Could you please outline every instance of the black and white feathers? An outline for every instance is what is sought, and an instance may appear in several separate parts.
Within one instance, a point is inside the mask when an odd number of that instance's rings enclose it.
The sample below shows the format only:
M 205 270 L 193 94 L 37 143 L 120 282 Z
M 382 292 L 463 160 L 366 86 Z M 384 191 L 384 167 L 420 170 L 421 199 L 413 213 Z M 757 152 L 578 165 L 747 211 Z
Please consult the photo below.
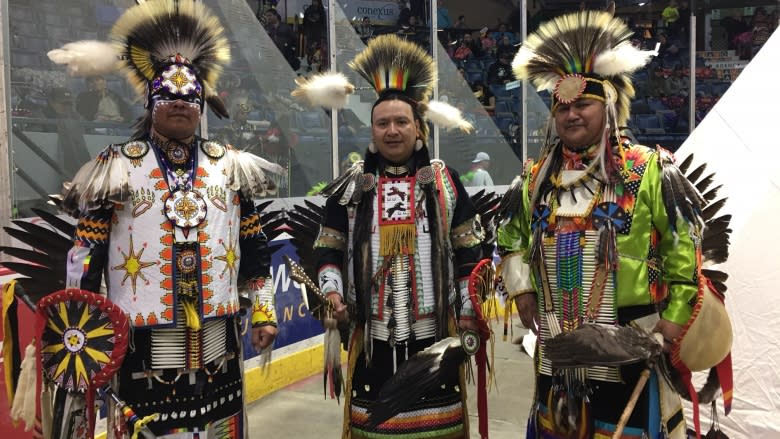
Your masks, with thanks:
M 400 365 L 396 372 L 382 387 L 376 399 L 368 410 L 368 423 L 372 426 L 376 426 L 386 421 L 416 402 L 420 397 L 447 382 L 448 378 L 457 377 L 459 367 L 467 357 L 462 347 L 460 337 L 448 337 L 439 341 L 422 351 L 414 355 Z
M 66 277 L 67 253 L 73 247 L 72 238 L 75 233 L 75 226 L 51 213 L 37 209 L 32 209 L 43 220 L 36 223 L 23 220 L 13 220 L 12 222 L 16 227 L 3 227 L 6 233 L 31 249 L 19 247 L 0 247 L 0 251 L 20 260 L 3 262 L 5 267 L 25 277 L 18 278 L 15 292 L 32 310 L 40 298 L 64 288 Z
M 634 96 L 635 92 L 629 75 L 644 66 L 652 55 L 657 55 L 656 51 L 643 51 L 634 47 L 630 40 L 634 32 L 620 19 L 614 17 L 612 13 L 601 11 L 582 11 L 561 16 L 542 24 L 537 31 L 531 34 L 519 50 L 512 64 L 513 70 L 517 78 L 521 80 L 530 79 L 538 90 L 553 90 L 557 82 L 566 74 L 577 73 L 599 77 L 608 81 L 617 93 L 614 97 L 618 126 L 625 126 L 630 114 L 630 99 Z

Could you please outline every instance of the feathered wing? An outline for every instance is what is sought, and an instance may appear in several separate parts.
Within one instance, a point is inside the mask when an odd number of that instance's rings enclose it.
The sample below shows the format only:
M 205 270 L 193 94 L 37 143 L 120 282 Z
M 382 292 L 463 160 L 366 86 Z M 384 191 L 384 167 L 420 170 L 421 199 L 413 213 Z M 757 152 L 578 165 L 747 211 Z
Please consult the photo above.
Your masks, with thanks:
M 495 221 L 497 226 L 503 225 L 511 220 L 512 216 L 522 208 L 523 204 L 523 195 L 524 175 L 520 175 L 515 177 L 507 190 L 501 198 L 495 213 Z
M 368 410 L 368 424 L 374 426 L 381 424 L 404 410 L 412 404 L 418 401 L 421 396 L 439 387 L 453 377 L 457 377 L 458 367 L 466 358 L 466 354 L 458 337 L 448 337 L 437 342 L 422 351 L 415 354 L 399 366 L 396 372 L 382 387 L 376 399 Z
M 310 279 L 317 283 L 318 275 L 317 258 L 315 254 L 314 244 L 319 233 L 320 225 L 324 215 L 324 207 L 307 200 L 301 205 L 294 205 L 292 210 L 286 211 L 285 224 L 285 230 L 291 237 L 291 242 L 295 248 L 299 264 Z M 322 297 L 307 288 L 305 294 L 306 304 L 312 316 L 320 321 L 324 321 L 325 317 L 326 304 Z
M 546 342 L 545 353 L 555 368 L 563 368 L 601 366 L 618 366 L 653 360 L 662 352 L 662 345 L 651 335 L 639 329 L 627 326 L 618 326 L 595 324 L 584 324 L 572 332 L 560 334 Z
M 338 196 L 340 205 L 354 205 L 358 203 L 362 196 L 363 192 L 362 184 L 363 170 L 363 166 L 364 162 L 362 160 L 356 162 L 344 173 L 335 179 L 320 190 L 319 194 L 329 198 L 332 196 Z
M 236 150 L 228 147 L 225 159 L 229 160 L 226 168 L 228 179 L 230 189 L 243 192 L 241 193 L 249 198 L 262 197 L 275 194 L 277 189 L 275 183 L 264 174 L 267 172 L 278 174 L 282 174 L 285 170 L 282 166 L 268 161 L 253 154 Z
M 717 193 L 721 186 L 713 186 L 715 174 L 704 175 L 707 167 L 705 163 L 689 171 L 693 160 L 693 154 L 689 155 L 677 167 L 672 156 L 662 154 L 663 187 L 664 205 L 671 222 L 680 216 L 692 226 L 699 227 L 703 225 L 701 248 L 702 254 L 702 273 L 720 294 L 726 294 L 728 274 L 721 270 L 709 268 L 712 264 L 722 263 L 728 260 L 731 230 L 730 226 L 731 214 L 717 215 L 727 200 L 723 198 L 716 201 Z M 697 393 L 699 404 L 711 403 L 717 396 L 721 385 L 715 368 L 712 368 L 704 385 Z M 661 369 L 666 378 L 680 395 L 690 400 L 687 386 L 682 382 L 678 373 L 665 356 Z
M 33 209 L 35 213 L 39 215 L 42 221 L 34 223 L 21 220 L 12 221 L 16 228 L 10 227 L 4 227 L 5 232 L 33 250 L 12 246 L 0 247 L 0 251 L 20 260 L 12 262 L 3 262 L 5 267 L 25 277 L 17 278 L 16 294 L 31 307 L 41 298 L 65 287 L 66 277 L 67 254 L 72 246 L 72 238 L 75 232 L 75 226 L 46 211 Z
M 486 192 L 484 189 L 470 196 L 470 198 L 480 219 L 481 224 L 484 231 L 485 235 L 482 241 L 482 253 L 483 257 L 490 257 L 493 253 L 497 236 L 496 237 L 497 226 L 496 219 L 499 205 L 501 201 L 501 197 L 494 192 Z

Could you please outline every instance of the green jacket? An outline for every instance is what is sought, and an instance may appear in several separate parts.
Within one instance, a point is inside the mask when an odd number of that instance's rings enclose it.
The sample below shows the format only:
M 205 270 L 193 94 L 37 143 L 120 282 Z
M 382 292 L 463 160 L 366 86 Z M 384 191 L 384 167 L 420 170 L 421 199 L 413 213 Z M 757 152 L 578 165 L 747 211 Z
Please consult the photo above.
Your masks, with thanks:
M 618 309 L 628 306 L 649 304 L 662 299 L 668 291 L 670 305 L 661 313 L 664 319 L 683 325 L 691 316 L 692 308 L 689 302 L 697 292 L 697 263 L 700 254 L 698 230 L 693 229 L 682 219 L 677 220 L 677 232 L 670 226 L 663 200 L 662 171 L 658 152 L 644 146 L 624 143 L 624 168 L 620 181 L 613 185 L 619 204 L 628 215 L 628 221 L 617 233 L 616 246 L 619 257 L 615 280 L 615 304 Z M 528 263 L 528 251 L 532 240 L 530 195 L 540 167 L 538 163 L 529 167 L 522 189 L 522 206 L 498 232 L 497 243 L 502 254 L 519 252 L 523 254 L 524 262 Z M 553 223 L 544 231 L 546 237 L 557 233 Z M 585 218 L 586 227 L 594 229 L 589 218 Z M 533 278 L 530 285 L 539 285 Z

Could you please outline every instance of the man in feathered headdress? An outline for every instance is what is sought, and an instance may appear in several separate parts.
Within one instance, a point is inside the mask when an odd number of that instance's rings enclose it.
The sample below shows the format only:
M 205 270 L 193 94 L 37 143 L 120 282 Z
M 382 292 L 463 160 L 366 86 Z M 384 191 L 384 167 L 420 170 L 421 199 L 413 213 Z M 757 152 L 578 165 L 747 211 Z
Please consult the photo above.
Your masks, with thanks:
M 457 361 L 443 373 L 442 384 L 423 392 L 425 383 L 419 381 L 405 388 L 408 405 L 381 423 L 368 415 L 384 384 L 395 377 L 396 370 L 415 354 L 454 333 L 456 320 L 461 328 L 475 329 L 474 312 L 466 287 L 467 277 L 479 259 L 482 231 L 478 216 L 456 172 L 440 161 L 429 158 L 427 118 L 445 126 L 469 128 L 454 108 L 448 107 L 453 117 L 448 120 L 441 119 L 441 103 L 428 101 L 436 76 L 432 59 L 420 46 L 388 34 L 372 39 L 367 48 L 349 64 L 352 68 L 369 82 L 379 95 L 371 110 L 372 141 L 363 159 L 320 192 L 328 196 L 319 235 L 314 244 L 319 285 L 332 306 L 334 318 L 352 324 L 343 437 L 411 436 L 451 438 L 468 436 L 464 388 L 459 379 Z M 300 84 L 295 94 L 316 105 L 337 106 L 320 98 L 334 95 L 325 90 L 353 90 L 343 76 L 317 77 Z M 333 88 L 321 88 L 319 83 L 331 80 Z
M 278 172 L 280 166 L 195 135 L 206 103 L 220 118 L 228 115 L 214 88 L 224 65 L 230 60 L 229 45 L 218 19 L 198 0 L 154 0 L 129 8 L 118 20 L 112 31 L 113 44 L 93 42 L 73 43 L 49 54 L 54 61 L 68 65 L 70 72 L 93 74 L 101 61 L 107 71 L 120 66 L 144 97 L 146 110 L 131 141 L 110 145 L 80 170 L 63 195 L 63 207 L 78 218 L 74 245 L 68 256 L 67 287 L 99 292 L 104 275 L 109 299 L 127 315 L 134 328 L 129 350 L 114 383 L 119 402 L 109 410 L 109 437 L 129 437 L 140 425 L 124 421 L 131 414 L 147 423 L 144 431 L 157 437 L 248 437 L 244 410 L 243 357 L 238 325 L 239 289 L 248 292 L 251 303 L 252 343 L 258 351 L 271 345 L 276 333 L 269 251 L 252 198 L 274 190 L 264 171 Z M 75 438 L 85 419 L 57 398 L 53 410 L 55 417 L 52 438 Z
M 524 325 L 539 334 L 536 389 L 529 425 L 529 437 L 609 437 L 623 427 L 623 437 L 685 437 L 685 429 L 680 398 L 654 371 L 625 427 L 618 422 L 645 365 L 618 366 L 630 360 L 624 358 L 605 361 L 597 355 L 583 363 L 595 366 L 560 369 L 550 359 L 549 343 L 556 335 L 570 333 L 587 323 L 634 326 L 662 334 L 665 351 L 672 353 L 672 363 L 680 359 L 679 343 L 704 300 L 710 297 L 702 273 L 703 205 L 706 201 L 681 173 L 669 152 L 633 144 L 619 133 L 629 118 L 629 101 L 635 95 L 629 75 L 645 64 L 653 52 L 639 50 L 630 45 L 631 30 L 609 12 L 586 11 L 565 15 L 544 24 L 522 45 L 512 65 L 517 77 L 552 93 L 553 99 L 546 143 L 538 162 L 529 166 L 505 196 L 506 206 L 517 206 L 504 214 L 510 219 L 499 229 L 498 243 L 502 258 L 500 272 L 510 299 L 515 301 Z M 728 355 L 730 337 L 710 353 L 703 368 L 713 367 Z M 589 340 L 597 348 L 608 348 L 603 340 Z M 580 349 L 578 358 L 588 357 Z

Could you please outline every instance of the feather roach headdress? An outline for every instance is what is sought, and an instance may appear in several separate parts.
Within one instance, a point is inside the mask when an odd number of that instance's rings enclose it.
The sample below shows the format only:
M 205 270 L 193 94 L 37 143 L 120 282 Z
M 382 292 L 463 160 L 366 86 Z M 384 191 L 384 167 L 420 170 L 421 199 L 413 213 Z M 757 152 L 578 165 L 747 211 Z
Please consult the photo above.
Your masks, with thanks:
M 208 102 L 212 110 L 220 117 L 227 117 L 228 113 L 222 100 L 218 97 L 215 87 L 224 65 L 230 61 L 229 43 L 223 34 L 224 30 L 218 19 L 200 0 L 155 0 L 140 3 L 124 12 L 115 24 L 111 32 L 112 43 L 93 41 L 82 41 L 71 43 L 48 53 L 49 58 L 59 64 L 67 64 L 70 74 L 85 75 L 108 73 L 121 69 L 126 71 L 128 78 L 140 95 L 144 95 L 147 107 L 154 95 L 167 94 L 176 97 L 195 95 L 202 102 Z
M 436 70 L 433 60 L 421 46 L 391 34 L 385 34 L 371 40 L 366 48 L 349 63 L 350 67 L 368 81 L 379 97 L 373 106 L 387 99 L 402 99 L 411 105 L 416 116 L 422 121 L 426 119 L 446 128 L 459 128 L 467 132 L 472 129 L 471 125 L 463 119 L 459 110 L 446 104 L 429 100 L 436 82 Z M 346 105 L 346 96 L 354 91 L 354 87 L 343 75 L 336 73 L 327 73 L 322 75 L 318 75 L 309 80 L 303 79 L 297 80 L 298 87 L 292 92 L 293 96 L 306 100 L 310 105 L 342 108 Z M 427 138 L 428 130 L 425 123 L 421 123 L 422 136 Z
M 625 125 L 629 117 L 630 100 L 635 94 L 630 74 L 644 66 L 657 51 L 643 51 L 632 46 L 630 39 L 633 33 L 622 20 L 614 17 L 612 13 L 600 11 L 582 11 L 561 16 L 541 25 L 537 31 L 529 36 L 518 52 L 512 65 L 516 78 L 523 80 L 531 80 L 538 90 L 547 90 L 553 93 L 553 111 L 559 103 L 570 103 L 580 98 L 592 98 L 606 102 L 612 130 Z

